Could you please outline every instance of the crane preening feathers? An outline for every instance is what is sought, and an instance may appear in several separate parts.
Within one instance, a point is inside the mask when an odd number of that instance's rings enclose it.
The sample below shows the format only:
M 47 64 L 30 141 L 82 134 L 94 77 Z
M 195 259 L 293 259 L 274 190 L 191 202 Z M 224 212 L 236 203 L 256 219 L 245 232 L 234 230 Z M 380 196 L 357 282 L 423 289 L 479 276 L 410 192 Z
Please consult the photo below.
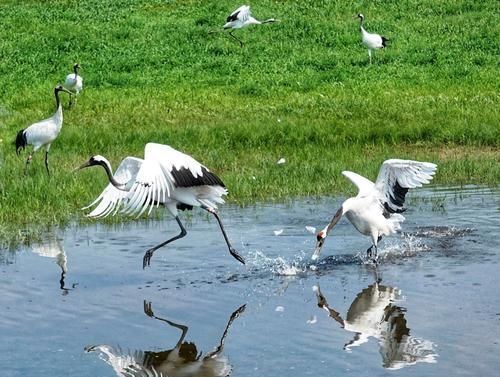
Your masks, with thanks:
M 381 49 L 386 47 L 386 42 L 389 41 L 386 37 L 373 33 L 368 33 L 364 28 L 364 15 L 360 13 L 356 16 L 360 19 L 360 28 L 362 39 L 363 44 L 367 47 L 369 56 L 370 64 L 372 63 L 372 49 Z
M 222 27 L 225 29 L 232 29 L 229 33 L 230 36 L 239 42 L 241 47 L 245 46 L 242 41 L 233 35 L 233 32 L 237 29 L 245 28 L 251 25 L 257 25 L 276 22 L 278 21 L 274 18 L 272 18 L 262 21 L 260 21 L 251 16 L 250 6 L 246 5 L 242 5 L 227 17 L 226 24 Z
M 51 144 L 57 137 L 61 130 L 63 123 L 63 111 L 58 92 L 63 91 L 70 94 L 70 92 L 61 85 L 57 85 L 54 89 L 54 93 L 56 101 L 56 111 L 51 117 L 33 124 L 27 128 L 19 131 L 15 141 L 17 155 L 28 145 L 33 145 L 33 151 L 28 156 L 26 163 L 26 169 L 31 161 L 34 153 L 43 146 L 45 146 L 45 164 L 48 175 L 50 174 L 48 164 L 48 155 Z
M 217 211 L 217 204 L 224 203 L 223 196 L 227 194 L 227 190 L 220 178 L 190 156 L 180 152 L 169 146 L 155 143 L 149 143 L 145 145 L 144 159 L 133 157 L 125 157 L 114 174 L 108 159 L 98 155 L 92 157 L 77 169 L 93 166 L 101 166 L 105 169 L 110 183 L 93 203 L 85 208 L 95 207 L 87 216 L 97 218 L 115 214 L 120 210 L 124 214 L 140 216 L 147 211 L 149 215 L 153 208 L 163 204 L 176 220 L 181 230 L 180 234 L 146 251 L 143 261 L 143 267 L 149 266 L 151 257 L 156 250 L 177 239 L 184 237 L 187 233 L 178 216 L 178 210 L 190 210 L 194 207 L 199 207 L 214 215 L 220 227 L 230 252 L 233 257 L 244 264 L 244 260 L 233 247 L 230 242 Z
M 400 223 L 406 219 L 400 214 L 405 211 L 403 207 L 406 194 L 410 188 L 420 187 L 430 182 L 436 170 L 437 166 L 433 163 L 408 160 L 392 159 L 385 161 L 382 165 L 375 183 L 353 172 L 345 171 L 341 173 L 359 188 L 358 196 L 345 200 L 328 225 L 318 233 L 316 247 L 312 259 L 318 259 L 325 240 L 328 234 L 341 218 L 345 214 L 348 219 L 359 232 L 371 238 L 373 245 L 366 251 L 370 258 L 375 247 L 375 259 L 377 255 L 377 244 L 383 236 L 388 236 L 400 229 Z

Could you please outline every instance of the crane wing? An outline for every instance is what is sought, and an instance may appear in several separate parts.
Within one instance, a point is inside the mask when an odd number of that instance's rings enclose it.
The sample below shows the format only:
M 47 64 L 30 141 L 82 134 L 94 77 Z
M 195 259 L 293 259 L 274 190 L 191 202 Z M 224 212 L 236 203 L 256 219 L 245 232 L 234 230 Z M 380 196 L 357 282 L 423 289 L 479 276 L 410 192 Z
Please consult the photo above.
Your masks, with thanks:
M 250 10 L 250 6 L 244 5 L 243 5 L 237 9 L 227 17 L 227 22 L 235 21 L 238 19 L 243 22 L 247 21 L 251 14 Z
M 220 178 L 203 165 L 190 156 L 176 150 L 170 146 L 153 143 L 148 143 L 145 147 L 145 161 L 153 160 L 159 163 L 163 171 L 168 182 L 171 187 L 186 187 L 201 186 L 205 185 L 210 186 L 220 186 L 225 189 L 225 186 Z
M 432 180 L 438 165 L 427 162 L 421 162 L 409 160 L 391 159 L 385 161 L 382 165 L 374 187 L 385 208 L 391 213 L 402 212 L 406 194 L 410 188 L 420 187 L 424 184 L 428 183 Z
M 128 194 L 127 200 L 124 204 L 123 212 L 130 215 L 135 215 L 140 216 L 149 208 L 148 215 L 151 211 L 156 203 L 156 207 L 161 203 L 165 203 L 167 197 L 169 197 L 173 186 L 167 177 L 158 161 L 150 158 L 145 158 L 136 176 Z
M 358 196 L 362 197 L 365 196 L 370 193 L 373 189 L 375 185 L 373 182 L 362 176 L 353 172 L 347 171 L 343 171 L 342 174 L 358 187 L 359 193 L 358 191 Z
M 97 205 L 87 216 L 96 218 L 108 216 L 111 212 L 114 215 L 127 200 L 129 192 L 118 189 L 110 183 L 98 197 L 95 201 L 81 209 L 84 210 Z M 118 182 L 126 184 L 129 187 L 134 182 L 136 177 L 143 162 L 143 160 L 135 157 L 127 157 L 121 162 L 113 176 Z

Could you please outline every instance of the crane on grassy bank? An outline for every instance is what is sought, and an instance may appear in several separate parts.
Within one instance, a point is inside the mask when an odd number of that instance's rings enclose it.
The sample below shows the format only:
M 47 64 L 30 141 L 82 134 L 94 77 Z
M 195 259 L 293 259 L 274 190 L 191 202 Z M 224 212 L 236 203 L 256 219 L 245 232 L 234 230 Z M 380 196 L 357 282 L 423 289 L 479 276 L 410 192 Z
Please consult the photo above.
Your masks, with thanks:
M 371 65 L 372 61 L 372 50 L 377 49 L 381 49 L 386 47 L 386 43 L 388 39 L 378 34 L 372 33 L 368 33 L 364 28 L 364 15 L 360 13 L 356 16 L 360 19 L 360 28 L 362 39 L 363 44 L 368 48 L 368 52 Z
M 260 21 L 251 16 L 250 6 L 246 5 L 243 5 L 237 9 L 233 12 L 227 17 L 226 24 L 222 27 L 225 29 L 232 29 L 229 33 L 230 36 L 239 42 L 241 47 L 244 46 L 243 42 L 232 34 L 235 30 L 247 27 L 251 25 L 259 25 L 269 23 L 277 22 L 276 18 L 272 18 L 262 21 Z
M 51 144 L 58 136 L 61 130 L 63 123 L 63 114 L 62 105 L 59 96 L 59 92 L 62 91 L 69 93 L 71 93 L 61 85 L 57 85 L 54 89 L 54 94 L 56 101 L 56 111 L 51 117 L 33 124 L 27 128 L 19 131 L 17 134 L 15 142 L 17 156 L 28 145 L 33 145 L 33 151 L 27 157 L 25 169 L 26 169 L 31 161 L 35 152 L 43 146 L 45 146 L 45 164 L 47 172 L 50 175 L 48 164 L 48 155 Z

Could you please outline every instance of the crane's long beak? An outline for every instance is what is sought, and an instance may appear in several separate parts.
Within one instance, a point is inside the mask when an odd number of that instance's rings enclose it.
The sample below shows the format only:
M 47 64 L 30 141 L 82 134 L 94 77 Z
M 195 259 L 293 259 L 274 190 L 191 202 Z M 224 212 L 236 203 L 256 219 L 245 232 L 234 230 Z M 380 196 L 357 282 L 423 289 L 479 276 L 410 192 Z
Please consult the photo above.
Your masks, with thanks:
M 326 237 L 327 236 L 323 237 L 322 235 L 323 231 L 322 231 L 318 233 L 317 238 L 318 239 L 316 245 L 314 252 L 311 258 L 314 261 L 319 259 L 320 253 Z
M 91 166 L 90 162 L 88 161 L 86 162 L 77 168 L 76 168 L 72 171 L 75 172 L 87 167 Z
M 74 94 L 72 92 L 63 87 L 61 90 L 71 95 L 72 94 Z

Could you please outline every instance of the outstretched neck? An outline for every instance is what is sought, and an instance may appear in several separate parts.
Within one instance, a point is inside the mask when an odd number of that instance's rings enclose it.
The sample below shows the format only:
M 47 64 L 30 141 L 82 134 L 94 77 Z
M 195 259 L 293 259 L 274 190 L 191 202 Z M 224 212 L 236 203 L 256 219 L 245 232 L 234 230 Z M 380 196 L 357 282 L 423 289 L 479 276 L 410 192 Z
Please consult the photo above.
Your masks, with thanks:
M 362 33 L 366 33 L 366 30 L 364 28 L 364 19 L 360 19 L 360 30 Z
M 54 118 L 60 129 L 61 126 L 62 128 L 63 117 L 62 104 L 59 97 L 59 92 L 57 89 L 55 92 L 56 108 L 56 110 L 54 116 Z
M 111 166 L 109 162 L 108 161 L 104 161 L 99 163 L 104 169 L 105 170 L 108 177 L 110 183 L 115 187 L 120 190 L 125 191 L 129 191 L 125 189 L 125 184 L 120 183 L 114 178 Z
M 77 78 L 78 74 L 78 68 L 76 65 L 74 68 L 75 80 Z
M 262 24 L 271 23 L 276 22 L 276 19 L 272 18 L 259 22 Z

